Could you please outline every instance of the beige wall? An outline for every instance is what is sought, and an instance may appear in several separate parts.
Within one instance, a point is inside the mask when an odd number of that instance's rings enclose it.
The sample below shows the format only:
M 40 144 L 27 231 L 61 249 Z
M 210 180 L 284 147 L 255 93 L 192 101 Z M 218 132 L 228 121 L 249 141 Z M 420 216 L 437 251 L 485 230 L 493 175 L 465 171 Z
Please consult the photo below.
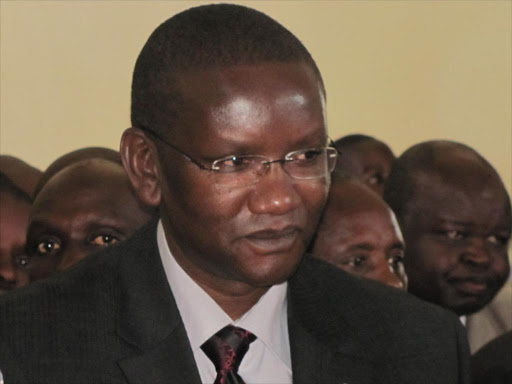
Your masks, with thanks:
M 281 22 L 301 38 L 317 60 L 327 86 L 330 132 L 333 139 L 349 133 L 359 132 L 377 136 L 390 144 L 397 154 L 418 141 L 436 138 L 445 138 L 460 141 L 475 147 L 497 167 L 510 191 L 512 180 L 512 88 L 511 69 L 512 3 L 508 1 L 251 1 L 239 2 L 262 10 Z M 95 145 L 117 148 L 120 134 L 129 124 L 129 97 L 131 74 L 137 54 L 152 30 L 161 22 L 178 11 L 201 1 L 9 1 L 1 0 L 1 69 L 0 152 L 18 156 L 42 169 L 58 156 L 74 149 Z

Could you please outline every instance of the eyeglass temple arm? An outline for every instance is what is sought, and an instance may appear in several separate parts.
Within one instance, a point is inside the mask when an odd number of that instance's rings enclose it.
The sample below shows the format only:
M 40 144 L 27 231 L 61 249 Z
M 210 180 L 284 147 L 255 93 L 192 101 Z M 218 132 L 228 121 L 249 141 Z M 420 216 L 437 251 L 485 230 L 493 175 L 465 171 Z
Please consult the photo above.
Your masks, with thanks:
M 139 129 L 152 135 L 156 138 L 170 147 L 179 153 L 183 156 L 189 161 L 196 165 L 201 169 L 203 170 L 212 171 L 212 169 L 205 166 L 203 164 L 192 158 L 181 150 L 173 145 L 163 138 L 153 130 L 145 127 L 143 126 L 138 126 Z

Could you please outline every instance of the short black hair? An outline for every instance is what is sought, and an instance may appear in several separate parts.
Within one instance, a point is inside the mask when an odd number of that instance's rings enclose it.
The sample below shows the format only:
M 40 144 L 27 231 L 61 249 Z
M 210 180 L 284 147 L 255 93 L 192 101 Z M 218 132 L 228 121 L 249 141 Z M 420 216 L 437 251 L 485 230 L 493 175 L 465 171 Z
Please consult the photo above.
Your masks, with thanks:
M 121 166 L 123 166 L 120 154 L 119 152 L 112 149 L 101 147 L 88 147 L 79 149 L 66 154 L 53 161 L 43 173 L 35 189 L 34 196 L 37 196 L 46 183 L 57 173 L 70 165 L 84 160 L 93 159 L 101 159 L 113 162 Z
M 28 204 L 32 204 L 32 198 L 23 190 L 14 183 L 10 178 L 0 171 L 0 192 L 4 192 L 9 194 L 18 200 L 24 202 Z
M 132 126 L 142 129 L 150 129 L 162 134 L 178 119 L 182 102 L 176 82 L 176 75 L 186 70 L 195 69 L 221 68 L 234 65 L 270 62 L 303 62 L 311 66 L 317 76 L 321 88 L 325 95 L 324 85 L 319 71 L 311 55 L 297 37 L 273 19 L 259 11 L 235 4 L 214 4 L 191 8 L 172 17 L 160 25 L 151 35 L 142 50 L 137 60 L 133 75 L 131 99 L 131 118 Z
M 489 169 L 489 173 L 495 174 L 497 178 L 501 180 L 493 166 L 482 156 L 474 149 L 464 144 L 457 142 L 445 140 L 431 140 L 414 145 L 408 149 L 399 157 L 395 161 L 388 179 L 384 193 L 383 198 L 393 210 L 399 221 L 403 219 L 407 213 L 407 209 L 410 201 L 412 201 L 417 190 L 419 188 L 418 177 L 421 173 L 429 173 L 435 170 L 441 154 L 456 151 L 461 151 L 485 168 Z

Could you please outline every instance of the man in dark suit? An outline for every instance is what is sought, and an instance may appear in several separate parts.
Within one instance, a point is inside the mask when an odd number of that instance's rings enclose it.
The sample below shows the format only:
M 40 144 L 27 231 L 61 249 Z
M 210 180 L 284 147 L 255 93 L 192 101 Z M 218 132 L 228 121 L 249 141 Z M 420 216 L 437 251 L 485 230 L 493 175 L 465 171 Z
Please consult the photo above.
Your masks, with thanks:
M 335 166 L 336 151 L 328 146 L 325 116 L 325 93 L 320 73 L 309 53 L 295 36 L 267 16 L 250 9 L 234 5 L 215 5 L 189 9 L 164 22 L 151 36 L 139 56 L 134 73 L 132 92 L 132 127 L 124 133 L 121 145 L 124 166 L 141 201 L 160 208 L 161 220 L 146 227 L 129 240 L 90 257 L 68 271 L 0 300 L 0 366 L 7 384 L 26 382 L 53 383 L 354 383 L 468 383 L 468 353 L 461 327 L 453 315 L 420 301 L 399 290 L 353 277 L 323 262 L 303 256 L 327 198 L 329 174 Z

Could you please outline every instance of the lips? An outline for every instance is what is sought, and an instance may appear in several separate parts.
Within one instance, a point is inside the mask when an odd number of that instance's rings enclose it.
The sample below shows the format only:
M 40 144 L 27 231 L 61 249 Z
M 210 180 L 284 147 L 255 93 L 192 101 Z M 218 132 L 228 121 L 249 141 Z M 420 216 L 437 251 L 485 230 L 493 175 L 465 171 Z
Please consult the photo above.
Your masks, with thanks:
M 289 226 L 282 229 L 267 229 L 254 232 L 244 237 L 243 239 L 251 249 L 254 252 L 260 254 L 270 254 L 286 252 L 292 249 L 299 237 L 300 229 L 294 226 Z
M 454 287 L 456 291 L 462 294 L 472 296 L 479 296 L 484 295 L 488 293 L 490 289 L 490 285 L 489 279 L 485 278 L 477 277 L 472 277 L 468 278 L 453 278 L 449 280 L 450 284 Z

